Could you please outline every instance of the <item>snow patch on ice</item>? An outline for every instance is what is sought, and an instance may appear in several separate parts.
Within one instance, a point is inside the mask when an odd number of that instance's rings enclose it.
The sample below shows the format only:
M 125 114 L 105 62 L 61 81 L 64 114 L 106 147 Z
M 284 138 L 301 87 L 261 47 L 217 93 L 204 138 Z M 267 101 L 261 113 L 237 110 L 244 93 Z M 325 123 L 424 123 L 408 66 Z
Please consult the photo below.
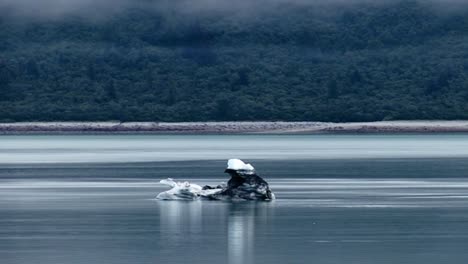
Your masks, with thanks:
M 255 170 L 253 166 L 251 164 L 247 164 L 242 161 L 243 160 L 237 159 L 229 159 L 227 165 L 227 169 L 230 169 L 238 171 L 238 170 L 253 171 Z

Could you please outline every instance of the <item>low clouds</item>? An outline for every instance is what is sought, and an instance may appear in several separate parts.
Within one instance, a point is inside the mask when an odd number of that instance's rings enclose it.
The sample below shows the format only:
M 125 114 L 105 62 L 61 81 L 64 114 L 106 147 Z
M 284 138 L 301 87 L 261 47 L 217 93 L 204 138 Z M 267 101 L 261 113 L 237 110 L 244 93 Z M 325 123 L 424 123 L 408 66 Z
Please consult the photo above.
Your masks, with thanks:
M 128 0 L 0 0 L 0 9 L 3 16 L 31 17 L 38 18 L 51 18 L 53 19 L 71 15 L 88 16 L 101 16 L 115 13 L 138 5 Z
M 273 8 L 277 8 L 282 5 L 301 5 L 321 7 L 340 6 L 350 6 L 356 4 L 369 4 L 376 5 L 385 3 L 400 2 L 406 0 L 234 0 L 124 0 L 0 0 L 0 13 L 3 17 L 7 16 L 36 18 L 45 19 L 57 19 L 69 16 L 79 16 L 97 18 L 105 18 L 126 10 L 134 8 L 141 8 L 154 10 L 162 12 L 174 12 L 182 14 L 203 14 L 217 12 L 242 12 L 246 14 L 252 14 Z M 410 1 L 419 1 L 425 3 L 437 3 L 445 5 L 450 4 L 461 4 L 466 3 L 466 0 L 407 0 Z

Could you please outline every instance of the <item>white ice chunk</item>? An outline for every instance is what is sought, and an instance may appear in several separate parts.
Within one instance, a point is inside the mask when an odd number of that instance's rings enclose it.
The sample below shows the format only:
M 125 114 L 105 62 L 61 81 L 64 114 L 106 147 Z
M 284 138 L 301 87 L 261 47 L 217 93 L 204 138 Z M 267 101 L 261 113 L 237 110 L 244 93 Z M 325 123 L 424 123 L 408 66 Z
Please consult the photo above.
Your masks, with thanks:
M 202 191 L 202 187 L 196 184 L 192 184 L 188 182 L 176 182 L 169 178 L 166 180 L 161 180 L 160 183 L 171 187 L 173 188 L 169 190 L 158 194 L 157 199 L 166 200 L 197 200 L 200 196 Z
M 203 190 L 201 186 L 199 185 L 187 182 L 175 182 L 173 179 L 169 178 L 160 181 L 160 183 L 169 186 L 173 188 L 169 190 L 161 193 L 155 198 L 162 200 L 196 200 L 202 197 L 206 197 L 217 193 L 222 191 L 222 188 Z
M 162 184 L 167 185 L 171 187 L 174 187 L 178 184 L 171 178 L 167 178 L 169 179 L 164 179 L 159 182 Z
M 254 171 L 254 167 L 250 164 L 247 164 L 242 161 L 243 160 L 237 159 L 229 159 L 227 165 L 227 169 L 238 170 Z

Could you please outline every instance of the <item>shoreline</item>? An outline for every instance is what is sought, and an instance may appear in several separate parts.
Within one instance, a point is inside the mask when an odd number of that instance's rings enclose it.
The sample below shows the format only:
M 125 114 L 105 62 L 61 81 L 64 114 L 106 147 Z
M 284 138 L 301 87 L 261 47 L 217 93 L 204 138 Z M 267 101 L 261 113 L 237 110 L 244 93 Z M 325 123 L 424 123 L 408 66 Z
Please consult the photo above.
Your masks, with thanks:
M 0 123 L 0 135 L 23 134 L 112 134 L 138 133 L 159 134 L 234 134 L 257 133 L 300 134 L 329 133 L 451 133 L 468 132 L 468 120 L 448 121 L 432 121 L 420 120 L 418 121 L 390 121 L 335 123 L 327 122 L 237 122 L 34 122 Z

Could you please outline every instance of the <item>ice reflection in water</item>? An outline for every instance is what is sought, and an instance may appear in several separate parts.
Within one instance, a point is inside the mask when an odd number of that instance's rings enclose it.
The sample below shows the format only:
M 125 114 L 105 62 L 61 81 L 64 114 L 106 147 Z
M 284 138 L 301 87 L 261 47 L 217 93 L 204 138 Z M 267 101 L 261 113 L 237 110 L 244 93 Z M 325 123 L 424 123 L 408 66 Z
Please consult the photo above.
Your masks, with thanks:
M 228 243 L 228 263 L 233 264 L 252 263 L 253 252 L 253 245 L 254 241 L 255 233 L 254 213 L 255 207 L 247 208 L 245 210 L 241 210 L 234 205 L 228 219 L 228 237 L 227 235 Z
M 190 239 L 193 243 L 197 241 L 202 231 L 202 206 L 201 201 L 158 201 L 158 205 L 160 212 L 160 226 L 162 242 L 174 246 L 178 246 L 184 242 L 184 240 Z
M 256 253 L 254 249 L 259 247 L 264 242 L 256 240 L 257 236 L 265 237 L 266 226 L 268 226 L 268 222 L 273 212 L 272 211 L 274 207 L 274 201 L 270 202 L 245 202 L 229 204 L 229 213 L 227 239 L 228 239 L 228 264 L 246 264 L 255 263 L 254 257 Z
M 257 235 L 264 236 L 258 233 L 263 231 L 266 225 L 272 209 L 272 204 L 265 202 L 242 202 L 232 203 L 212 201 L 156 201 L 160 217 L 161 243 L 171 247 L 188 250 L 209 247 L 221 246 L 219 254 L 224 255 L 227 259 L 226 263 L 231 264 L 247 264 L 254 263 L 254 249 L 258 247 Z M 219 233 L 219 234 L 227 240 L 216 241 L 216 245 L 204 244 L 203 232 L 210 233 Z M 224 226 L 224 228 L 218 232 L 216 229 Z M 207 215 L 207 219 L 202 218 Z

